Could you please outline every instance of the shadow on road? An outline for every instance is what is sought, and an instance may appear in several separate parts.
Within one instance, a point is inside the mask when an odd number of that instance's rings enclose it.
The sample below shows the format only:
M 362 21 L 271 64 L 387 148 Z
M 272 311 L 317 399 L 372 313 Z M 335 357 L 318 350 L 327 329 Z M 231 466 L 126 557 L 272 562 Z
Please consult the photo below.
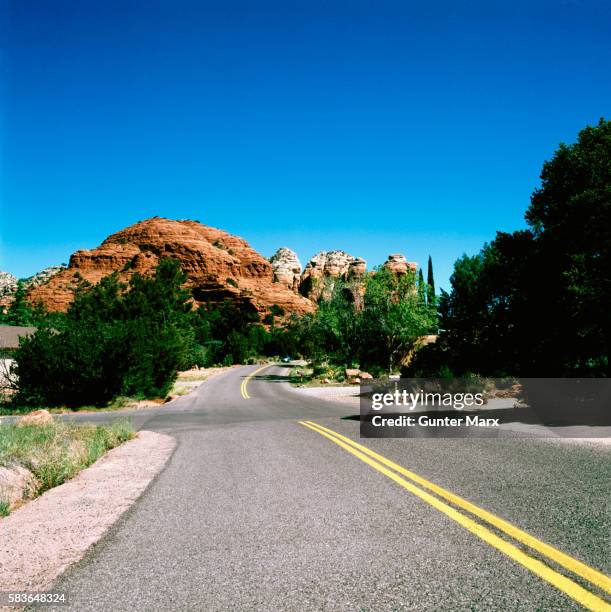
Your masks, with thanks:
M 256 375 L 251 377 L 250 380 L 256 381 L 279 382 L 289 382 L 290 380 L 289 376 L 267 374 L 269 375 L 262 374 Z M 241 378 L 247 378 L 245 376 Z

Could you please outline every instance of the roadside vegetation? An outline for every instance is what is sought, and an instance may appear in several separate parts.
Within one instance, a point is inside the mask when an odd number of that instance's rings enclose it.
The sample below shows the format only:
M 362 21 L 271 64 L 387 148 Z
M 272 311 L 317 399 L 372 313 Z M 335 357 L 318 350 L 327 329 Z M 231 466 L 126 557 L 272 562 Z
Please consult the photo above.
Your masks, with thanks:
M 92 464 L 109 450 L 133 438 L 135 434 L 132 425 L 126 420 L 119 420 L 108 426 L 78 425 L 74 423 L 54 420 L 46 424 L 12 424 L 0 425 L 0 468 L 13 469 L 17 467 L 25 468 L 33 475 L 32 486 L 28 496 L 34 497 L 74 477 L 78 472 Z M 0 514 L 8 515 L 9 501 L 3 498 L 0 490 Z
M 437 332 L 437 315 L 435 299 L 421 279 L 411 270 L 402 275 L 397 275 L 383 266 L 367 277 L 362 295 L 361 288 L 352 286 L 349 282 L 336 281 L 329 298 L 321 301 L 316 312 L 295 320 L 287 327 L 287 334 L 302 356 L 311 361 L 313 377 L 341 381 L 346 368 L 363 368 L 375 376 L 392 373 L 400 367 L 402 360 L 414 347 L 421 336 Z
M 120 398 L 164 398 L 171 392 L 178 372 L 195 367 L 230 366 L 285 355 L 307 359 L 308 367 L 294 372 L 304 382 L 315 380 L 343 381 L 346 369 L 361 369 L 377 377 L 400 371 L 407 376 L 608 376 L 611 334 L 611 122 L 602 119 L 597 126 L 584 128 L 575 144 L 561 146 L 541 170 L 541 188 L 535 190 L 525 216 L 529 229 L 508 233 L 501 232 L 475 256 L 464 255 L 455 262 L 450 293 L 436 294 L 432 263 L 429 258 L 426 281 L 422 270 L 397 275 L 382 266 L 363 281 L 335 280 L 325 290 L 315 313 L 291 318 L 277 305 L 262 319 L 254 309 L 228 301 L 194 308 L 191 293 L 183 287 L 186 279 L 175 260 L 163 260 L 152 277 L 133 276 L 127 286 L 112 274 L 95 286 L 75 277 L 75 299 L 66 314 L 49 314 L 27 302 L 22 286 L 1 323 L 38 326 L 36 334 L 23 339 L 16 355 L 10 409 L 103 406 L 124 401 Z M 420 349 L 423 337 L 438 335 L 437 342 Z
M 436 344 L 423 349 L 405 373 L 409 375 L 461 375 L 475 373 L 491 376 L 511 375 L 525 377 L 611 376 L 609 354 L 611 346 L 611 122 L 601 119 L 597 126 L 582 129 L 575 144 L 559 146 L 552 159 L 544 164 L 541 174 L 541 187 L 535 190 L 525 216 L 529 228 L 511 233 L 498 232 L 495 239 L 474 256 L 463 255 L 455 264 L 450 293 L 442 292 L 439 305 L 440 327 L 444 330 Z
M 3 323 L 36 325 L 39 329 L 32 336 L 22 339 L 16 354 L 2 411 L 6 413 L 27 411 L 39 407 L 49 408 L 120 407 L 133 400 L 164 399 L 170 394 L 179 372 L 196 367 L 205 368 L 255 362 L 260 356 L 281 354 L 286 351 L 287 332 L 275 322 L 285 314 L 278 306 L 272 308 L 264 323 L 256 312 L 229 302 L 205 305 L 195 311 L 190 292 L 182 287 L 186 279 L 175 260 L 165 259 L 160 262 L 153 277 L 132 276 L 128 285 L 119 282 L 117 275 L 110 275 L 94 286 L 76 276 L 74 288 L 75 297 L 67 313 L 45 314 L 43 310 L 28 303 L 23 292 L 19 294 L 4 317 Z

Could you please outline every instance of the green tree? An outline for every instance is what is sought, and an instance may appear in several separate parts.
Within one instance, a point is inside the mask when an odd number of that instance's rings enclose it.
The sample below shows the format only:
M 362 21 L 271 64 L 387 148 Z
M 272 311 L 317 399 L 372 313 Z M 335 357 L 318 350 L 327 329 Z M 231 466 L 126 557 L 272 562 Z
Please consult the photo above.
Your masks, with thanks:
M 552 348 L 564 363 L 558 365 L 567 371 L 592 370 L 605 371 L 609 376 L 609 352 L 611 348 L 611 122 L 601 119 L 597 126 L 588 126 L 580 132 L 577 141 L 572 145 L 561 144 L 551 160 L 546 162 L 541 173 L 541 187 L 534 192 L 526 216 L 546 265 L 546 292 L 549 300 L 554 306 L 549 309 L 553 317 L 551 324 L 556 329 L 562 329 L 563 343 Z
M 134 275 L 127 286 L 119 282 L 116 275 L 107 276 L 93 288 L 80 283 L 61 329 L 43 327 L 30 337 L 23 339 L 15 358 L 19 380 L 19 390 L 16 401 L 22 404 L 58 406 L 103 405 L 120 394 L 147 397 L 163 397 L 172 385 L 178 370 L 191 366 L 195 342 L 190 317 L 191 306 L 189 293 L 182 288 L 185 278 L 175 260 L 162 260 L 157 268 L 154 276 L 149 278 Z
M 418 295 L 419 300 L 421 304 L 425 305 L 427 301 L 427 289 L 425 285 L 424 280 L 423 272 L 421 268 L 419 268 L 418 273 L 417 287 Z
M 552 159 L 544 164 L 541 176 L 541 187 L 534 192 L 526 216 L 530 229 L 509 234 L 501 232 L 473 258 L 465 256 L 456 262 L 451 280 L 452 293 L 442 298 L 441 327 L 445 330 L 436 346 L 422 352 L 418 360 L 439 365 L 442 354 L 455 373 L 470 371 L 489 375 L 553 376 L 610 376 L 609 349 L 611 345 L 611 123 L 602 119 L 598 125 L 581 130 L 576 143 L 559 147 Z
M 247 303 L 237 304 L 228 299 L 218 304 L 204 304 L 192 314 L 192 323 L 197 343 L 206 348 L 205 362 L 198 365 L 226 364 L 241 363 L 260 354 L 265 351 L 269 335 L 261 324 L 258 312 Z
M 430 332 L 433 324 L 431 313 L 418 294 L 414 272 L 409 272 L 404 275 L 397 275 L 383 267 L 367 279 L 364 307 L 361 313 L 361 352 L 363 365 L 371 369 L 383 368 L 390 373 L 399 366 L 401 360 L 413 347 L 418 338 Z
M 19 281 L 13 297 L 13 300 L 6 313 L 2 315 L 1 322 L 7 325 L 24 326 L 29 326 L 34 324 L 37 318 L 35 311 L 27 299 L 25 286 L 22 281 Z
M 434 276 L 433 269 L 433 265 L 431 256 L 429 255 L 428 259 L 427 280 L 427 304 L 430 306 L 434 306 L 436 303 L 436 296 Z

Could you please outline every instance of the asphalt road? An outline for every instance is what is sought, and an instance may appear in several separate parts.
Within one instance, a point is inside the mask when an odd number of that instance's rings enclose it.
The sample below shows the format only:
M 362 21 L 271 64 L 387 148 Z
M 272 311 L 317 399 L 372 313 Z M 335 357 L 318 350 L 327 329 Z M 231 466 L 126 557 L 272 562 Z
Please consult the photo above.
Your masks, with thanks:
M 301 395 L 284 381 L 285 370 L 273 365 L 247 379 L 258 367 L 249 365 L 212 378 L 192 394 L 162 408 L 134 413 L 136 427 L 172 434 L 179 444 L 167 467 L 99 544 L 58 580 L 53 590 L 67 592 L 73 610 L 582 610 L 578 600 L 585 592 L 603 596 L 601 589 L 489 525 L 482 534 L 469 529 L 469 512 L 459 509 L 458 518 L 443 511 L 370 463 L 348 449 L 355 448 L 298 423 L 306 419 L 352 439 L 403 467 L 494 514 L 592 568 L 609 573 L 609 516 L 610 447 L 531 439 L 359 439 L 358 421 L 346 419 L 352 409 Z M 567 589 L 558 588 L 539 575 L 543 560 L 553 576 L 569 577 Z M 525 550 L 535 562 L 533 570 L 519 560 Z M 103 414 L 79 417 L 94 420 L 109 418 Z

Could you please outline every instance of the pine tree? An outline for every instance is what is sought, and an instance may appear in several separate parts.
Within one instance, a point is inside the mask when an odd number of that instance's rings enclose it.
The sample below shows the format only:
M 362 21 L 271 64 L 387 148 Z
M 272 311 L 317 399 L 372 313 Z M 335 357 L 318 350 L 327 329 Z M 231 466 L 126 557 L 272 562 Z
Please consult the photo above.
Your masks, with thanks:
M 427 283 L 427 302 L 429 306 L 433 306 L 436 302 L 434 277 L 432 259 L 429 254 L 428 262 Z

